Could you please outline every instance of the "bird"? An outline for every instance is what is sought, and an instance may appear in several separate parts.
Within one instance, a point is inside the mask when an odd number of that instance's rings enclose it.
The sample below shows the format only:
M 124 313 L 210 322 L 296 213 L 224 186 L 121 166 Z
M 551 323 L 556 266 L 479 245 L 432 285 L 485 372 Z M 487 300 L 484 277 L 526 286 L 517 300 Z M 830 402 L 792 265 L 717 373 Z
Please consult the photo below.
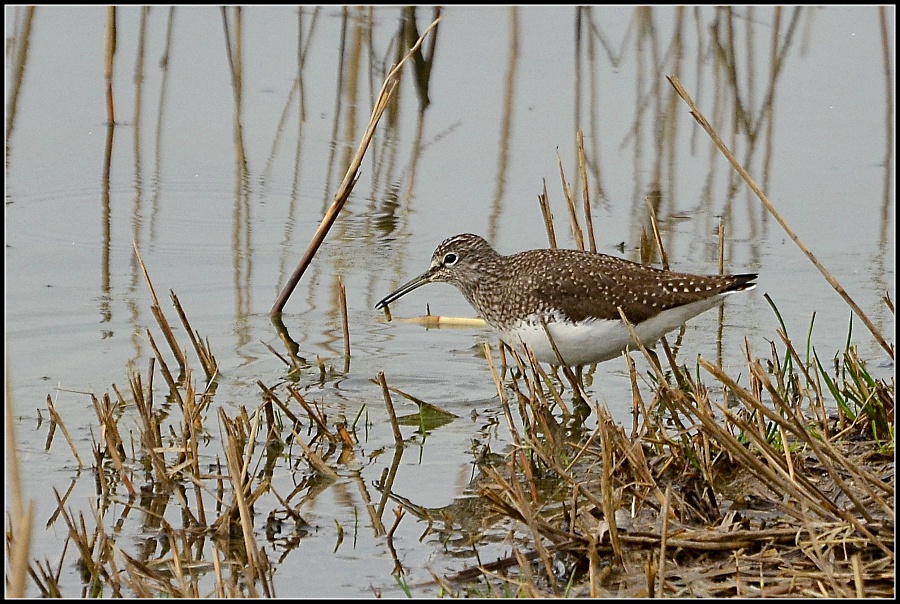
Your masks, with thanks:
M 699 314 L 717 306 L 732 294 L 753 289 L 759 274 L 700 275 L 667 270 L 596 252 L 571 249 L 533 249 L 509 255 L 501 255 L 481 236 L 465 233 L 446 238 L 433 252 L 429 268 L 376 303 L 376 309 L 382 309 L 403 296 L 428 283 L 441 282 L 456 286 L 476 312 L 508 345 L 520 351 L 527 347 L 540 362 L 577 368 L 610 360 L 635 347 L 634 339 L 619 312 L 620 308 L 643 345 L 650 347 L 661 337 Z

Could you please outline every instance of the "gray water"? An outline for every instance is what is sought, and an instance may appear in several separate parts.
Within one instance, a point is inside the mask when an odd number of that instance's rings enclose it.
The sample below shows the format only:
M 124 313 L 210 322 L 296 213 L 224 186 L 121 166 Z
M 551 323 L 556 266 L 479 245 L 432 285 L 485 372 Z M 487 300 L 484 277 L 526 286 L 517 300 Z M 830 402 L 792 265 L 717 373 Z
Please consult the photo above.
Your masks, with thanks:
M 804 344 L 814 314 L 813 347 L 827 360 L 844 348 L 852 313 L 713 145 L 664 77 L 675 73 L 708 119 L 804 243 L 893 344 L 894 318 L 880 298 L 895 295 L 893 113 L 894 64 L 886 77 L 878 7 L 783 9 L 777 19 L 774 8 L 594 8 L 581 14 L 581 40 L 577 45 L 575 7 L 449 7 L 440 23 L 425 110 L 408 68 L 399 87 L 397 121 L 380 123 L 353 194 L 283 311 L 283 322 L 304 357 L 334 372 L 324 381 L 314 365 L 294 382 L 334 420 L 362 413 L 367 423 L 356 458 L 336 484 L 304 499 L 298 510 L 314 528 L 297 545 L 270 542 L 278 596 L 346 597 L 399 593 L 384 537 L 374 535 L 363 500 L 393 457 L 393 441 L 379 386 L 370 380 L 383 370 L 389 384 L 459 416 L 435 431 L 406 450 L 392 490 L 424 507 L 446 507 L 467 492 L 475 449 L 486 444 L 499 453 L 508 443 L 491 374 L 478 346 L 496 339 L 477 328 L 432 329 L 385 319 L 373 305 L 400 284 L 425 269 L 436 243 L 459 232 L 477 232 L 504 254 L 548 245 L 537 197 L 546 183 L 561 246 L 573 247 L 558 166 L 581 199 L 574 134 L 583 129 L 598 250 L 637 260 L 641 229 L 648 226 L 646 197 L 658 191 L 660 228 L 671 267 L 688 272 L 717 273 L 719 221 L 726 231 L 725 270 L 760 273 L 758 288 L 726 304 L 720 343 L 716 311 L 690 321 L 679 354 L 684 363 L 701 355 L 746 376 L 743 348 L 767 356 L 779 322 L 763 295 L 774 300 L 793 338 Z M 141 9 L 120 6 L 113 80 L 115 123 L 109 148 L 103 65 L 106 10 L 98 7 L 39 7 L 34 14 L 21 81 L 13 61 L 23 42 L 23 7 L 7 7 L 6 296 L 6 371 L 26 492 L 36 505 L 32 559 L 58 561 L 66 531 L 59 523 L 44 527 L 56 507 L 53 491 L 74 487 L 66 505 L 90 518 L 95 496 L 91 472 L 79 471 L 60 437 L 47 452 L 46 398 L 50 394 L 85 458 L 99 435 L 90 396 L 127 386 L 128 367 L 145 372 L 151 352 L 145 330 L 157 328 L 133 246 L 139 249 L 167 315 L 177 323 L 167 292 L 176 292 L 194 329 L 209 342 L 222 372 L 213 407 L 256 409 L 262 401 L 257 380 L 275 388 L 290 376 L 268 347 L 287 354 L 268 313 L 334 196 L 394 54 L 401 8 L 349 9 L 345 42 L 341 7 L 248 8 L 241 12 L 240 101 L 237 105 L 219 8 L 176 8 L 168 46 L 169 8 L 151 7 L 141 39 Z M 426 525 L 406 516 L 393 542 L 412 584 L 474 563 L 447 555 L 435 534 L 420 540 Z M 450 285 L 430 285 L 393 304 L 394 317 L 474 314 Z M 623 360 L 598 366 L 590 394 L 629 424 L 631 391 Z M 891 359 L 856 318 L 852 337 L 878 376 L 893 375 Z M 133 554 L 150 536 L 131 521 L 120 528 L 118 546 Z M 338 280 L 346 286 L 351 350 L 349 370 L 345 369 Z M 75 596 L 83 589 L 70 552 L 60 582 Z M 303 463 L 278 476 L 280 494 L 289 493 L 307 471 Z M 734 79 L 715 57 L 712 39 L 735 51 Z M 894 8 L 886 7 L 890 57 L 895 44 Z M 735 117 L 742 107 L 756 135 L 753 141 Z M 431 9 L 417 9 L 419 32 L 430 22 Z M 771 60 L 773 37 L 781 54 L 777 76 Z M 259 523 L 277 501 L 260 504 Z M 402 415 L 416 410 L 397 396 Z M 423 586 L 415 593 L 434 596 L 436 587 Z M 298 76 L 298 47 L 305 51 Z

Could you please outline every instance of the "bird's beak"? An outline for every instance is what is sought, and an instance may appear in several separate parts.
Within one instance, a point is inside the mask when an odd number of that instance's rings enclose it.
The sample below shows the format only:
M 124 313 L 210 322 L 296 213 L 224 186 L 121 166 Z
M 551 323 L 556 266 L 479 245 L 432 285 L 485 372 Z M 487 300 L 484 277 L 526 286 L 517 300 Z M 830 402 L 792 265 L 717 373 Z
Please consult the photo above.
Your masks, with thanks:
M 433 269 L 429 269 L 400 287 L 380 301 L 376 305 L 375 309 L 381 309 L 406 294 L 430 282 L 433 277 Z

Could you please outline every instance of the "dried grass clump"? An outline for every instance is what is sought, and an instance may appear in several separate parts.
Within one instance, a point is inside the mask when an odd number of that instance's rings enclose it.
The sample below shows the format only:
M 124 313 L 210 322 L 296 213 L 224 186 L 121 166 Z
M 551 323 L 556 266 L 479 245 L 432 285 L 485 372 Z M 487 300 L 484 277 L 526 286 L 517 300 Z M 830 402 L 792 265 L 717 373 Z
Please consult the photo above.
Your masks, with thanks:
M 717 386 L 704 386 L 685 368 L 671 362 L 666 372 L 653 363 L 651 401 L 642 396 L 634 363 L 629 357 L 637 422 L 629 434 L 612 420 L 604 406 L 593 405 L 598 425 L 590 432 L 580 429 L 582 418 L 559 412 L 557 382 L 545 379 L 540 367 L 514 356 L 522 370 L 510 380 L 518 405 L 504 402 L 516 443 L 503 465 L 484 468 L 479 493 L 505 518 L 514 542 L 510 558 L 474 568 L 442 582 L 449 594 L 478 593 L 489 595 L 625 597 L 769 597 L 773 596 L 892 597 L 894 592 L 893 433 L 887 439 L 883 427 L 893 425 L 893 385 L 871 377 L 851 346 L 836 376 L 828 376 L 796 357 L 788 339 L 784 362 L 776 352 L 766 362 L 747 354 L 748 384 L 742 387 L 721 368 L 700 358 L 695 372 L 710 374 Z M 869 392 L 865 406 L 836 406 L 823 398 L 822 380 L 840 390 Z

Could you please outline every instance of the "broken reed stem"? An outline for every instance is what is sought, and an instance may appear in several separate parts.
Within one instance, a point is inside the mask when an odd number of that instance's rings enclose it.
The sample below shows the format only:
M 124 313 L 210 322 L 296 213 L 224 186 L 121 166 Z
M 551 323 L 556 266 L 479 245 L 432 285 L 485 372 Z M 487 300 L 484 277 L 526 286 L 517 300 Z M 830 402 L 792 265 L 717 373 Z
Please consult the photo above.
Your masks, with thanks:
M 305 253 L 276 300 L 270 312 L 270 317 L 281 313 L 287 301 L 336 219 L 346 201 L 349 197 L 359 177 L 359 170 L 378 123 L 388 105 L 391 95 L 398 85 L 402 66 L 418 50 L 425 38 L 440 21 L 440 17 L 434 20 L 401 60 L 391 70 L 385 79 L 372 112 L 369 122 L 358 147 L 332 203 L 319 225 Z
M 530 484 L 534 484 L 533 474 L 531 465 L 528 461 L 526 452 L 523 446 L 520 434 L 514 423 L 509 405 L 508 398 L 499 376 L 493 363 L 489 345 L 483 342 L 483 351 L 500 398 L 502 407 L 507 421 L 514 445 L 513 454 L 520 457 L 520 466 Z M 531 494 L 536 502 L 539 498 L 536 491 Z
M 810 436 L 804 423 L 793 408 L 780 399 L 778 392 L 772 385 L 759 363 L 754 363 L 750 368 L 772 397 L 774 403 L 783 415 L 777 414 L 765 408 L 764 404 L 758 403 L 753 406 L 761 409 L 763 413 L 777 423 L 779 429 L 787 429 L 798 438 L 804 441 L 813 451 L 837 487 L 842 490 L 853 503 L 859 514 L 863 516 L 869 524 L 875 521 L 870 515 L 856 493 L 857 488 L 861 487 L 865 489 L 869 498 L 887 509 L 887 503 L 880 498 L 877 494 L 869 489 L 866 481 L 857 473 L 857 480 L 853 481 L 853 488 L 846 484 L 831 461 L 831 456 L 827 453 L 836 453 L 832 448 L 827 452 L 822 448 L 828 445 L 828 440 L 821 441 Z M 848 473 L 852 473 L 852 465 L 840 455 L 836 460 L 842 470 Z M 789 447 L 785 446 L 786 452 Z
M 317 426 L 318 431 L 330 440 L 334 441 L 337 439 L 328 429 L 326 420 L 312 408 L 302 395 L 293 386 L 289 386 L 288 391 L 291 395 L 304 409 L 310 418 Z
M 560 156 L 557 153 L 558 159 L 558 163 L 563 191 L 565 197 L 570 219 L 570 224 L 576 247 L 579 250 L 584 250 L 584 240 L 583 233 L 578 220 L 576 206 L 570 185 L 568 183 L 565 176 L 563 164 Z
M 584 140 L 583 131 L 579 128 L 576 135 L 578 158 L 579 170 L 582 181 L 583 207 L 585 216 L 586 226 L 585 230 L 587 231 L 590 251 L 596 252 L 597 248 L 593 226 L 588 179 L 586 165 L 586 158 L 584 148 Z
M 265 591 L 268 591 L 268 583 L 262 570 L 262 561 L 253 530 L 253 522 L 250 507 L 252 500 L 248 503 L 249 477 L 247 470 L 247 457 L 252 449 L 253 437 L 247 439 L 245 457 L 241 459 L 240 443 L 242 439 L 238 436 L 236 422 L 228 418 L 223 409 L 218 408 L 220 423 L 225 433 L 224 449 L 229 477 L 242 531 L 249 574 L 249 584 L 253 586 L 255 578 L 261 580 Z
M 55 409 L 55 406 L 49 394 L 48 393 L 47 400 L 48 410 L 51 420 L 51 426 L 58 425 L 62 431 L 67 442 L 78 464 L 79 470 L 84 469 L 84 464 L 78 452 L 62 418 Z M 46 446 L 49 450 L 49 441 Z
M 670 74 L 667 78 L 676 91 L 688 105 L 694 118 L 707 133 L 717 147 L 760 200 L 768 211 L 778 222 L 786 233 L 819 271 L 836 292 L 840 295 L 853 311 L 863 322 L 876 340 L 888 354 L 891 359 L 895 358 L 893 349 L 885 340 L 878 329 L 838 282 L 834 278 L 791 228 L 751 177 L 732 154 L 683 87 L 676 76 Z
M 646 200 L 648 208 L 648 212 L 651 222 L 651 226 L 654 238 L 655 241 L 660 254 L 660 261 L 663 269 L 669 270 L 669 265 L 667 255 L 665 251 L 659 230 L 657 221 L 656 212 L 648 196 Z
M 404 450 L 404 447 L 396 447 L 390 467 L 383 469 L 378 487 L 382 495 L 378 505 L 374 512 L 375 516 L 374 520 L 376 536 L 380 536 L 385 534 L 385 529 L 382 520 L 387 503 L 391 496 L 393 484 L 397 475 Z
M 337 479 L 338 475 L 310 446 L 306 444 L 300 435 L 299 435 L 292 426 L 291 431 L 294 437 L 295 442 L 301 447 L 307 460 L 316 471 L 325 476 L 332 479 Z
M 607 522 L 610 538 L 614 553 L 620 563 L 624 563 L 624 556 L 619 537 L 619 533 L 615 513 L 618 507 L 613 499 L 615 491 L 612 478 L 614 472 L 613 463 L 613 448 L 614 436 L 610 429 L 612 421 L 605 406 L 597 406 L 597 415 L 598 429 L 601 433 L 600 440 L 603 444 L 601 448 L 602 462 L 600 477 L 600 484 L 602 509 Z
M 180 406 L 182 403 L 182 396 L 177 384 L 162 356 L 149 329 L 146 330 L 146 331 L 150 345 L 154 352 L 164 378 L 170 390 L 170 392 L 179 404 Z
M 287 405 L 278 398 L 272 390 L 265 386 L 261 380 L 257 380 L 257 384 L 264 393 L 268 399 L 275 402 L 286 416 L 295 426 L 301 424 L 299 419 L 290 409 Z
M 174 291 L 170 289 L 170 297 L 183 326 L 189 337 L 206 375 L 208 385 L 218 375 L 218 365 L 208 346 L 203 343 L 195 334 L 191 327 L 185 312 L 177 296 Z
M 546 184 L 546 179 L 543 179 L 543 192 L 537 196 L 547 232 L 549 246 L 552 250 L 557 248 L 557 242 L 554 229 L 552 213 L 550 209 L 549 200 Z
M 679 398 L 673 397 L 671 403 L 687 414 L 693 414 L 709 432 L 711 436 L 727 447 L 736 458 L 744 460 L 746 466 L 774 492 L 787 494 L 799 501 L 806 501 L 812 510 L 824 518 L 838 518 L 853 525 L 858 531 L 889 556 L 894 557 L 886 546 L 878 540 L 865 525 L 822 493 L 810 480 L 803 476 L 798 476 L 796 481 L 788 480 L 777 464 L 770 465 L 759 462 L 734 435 L 722 428 L 714 417 L 698 408 L 687 405 Z M 795 426 L 796 418 L 789 406 L 782 407 L 795 421 L 789 422 L 775 412 L 771 411 L 750 393 L 739 386 L 720 369 L 701 358 L 697 362 L 724 385 L 751 409 L 786 428 L 809 444 L 828 470 L 830 465 L 813 439 L 802 426 Z M 719 408 L 736 426 L 743 429 L 744 435 L 751 439 L 758 449 L 772 460 L 771 449 L 766 442 L 764 426 L 759 434 L 727 409 Z M 763 375 L 766 371 L 758 367 L 754 372 L 758 376 Z M 850 498 L 856 504 L 855 498 Z M 845 494 L 850 495 L 845 489 Z
M 383 395 L 393 431 L 394 440 L 398 448 L 402 448 L 405 445 L 393 405 L 390 394 L 383 371 L 378 373 L 377 379 L 382 388 Z
M 6 441 L 6 483 L 7 489 L 6 498 L 9 506 L 6 529 L 8 562 L 6 577 L 6 597 L 21 598 L 25 597 L 25 588 L 29 571 L 29 557 L 34 511 L 34 502 L 30 500 L 26 504 L 23 492 L 18 455 L 10 377 L 8 365 L 6 371 L 5 437 Z
M 128 476 L 120 452 L 124 450 L 109 396 L 105 394 L 102 401 L 92 394 L 91 397 L 95 412 L 102 430 L 101 434 L 102 438 L 100 445 L 105 445 L 105 449 L 130 495 L 134 497 L 137 493 Z
M 162 311 L 159 300 L 156 294 L 149 276 L 148 272 L 138 248 L 136 241 L 132 241 L 136 257 L 139 263 L 152 298 L 151 311 L 155 318 L 171 350 L 179 363 L 179 367 L 183 370 L 186 364 L 186 361 L 169 324 L 165 316 Z M 165 366 L 161 356 L 154 343 L 154 348 L 163 367 Z
M 657 583 L 656 594 L 657 599 L 664 597 L 665 567 L 668 533 L 668 526 L 669 508 L 671 500 L 671 485 L 667 485 L 666 489 L 665 498 L 660 514 L 661 518 L 659 563 L 657 570 L 657 575 L 656 579 Z

